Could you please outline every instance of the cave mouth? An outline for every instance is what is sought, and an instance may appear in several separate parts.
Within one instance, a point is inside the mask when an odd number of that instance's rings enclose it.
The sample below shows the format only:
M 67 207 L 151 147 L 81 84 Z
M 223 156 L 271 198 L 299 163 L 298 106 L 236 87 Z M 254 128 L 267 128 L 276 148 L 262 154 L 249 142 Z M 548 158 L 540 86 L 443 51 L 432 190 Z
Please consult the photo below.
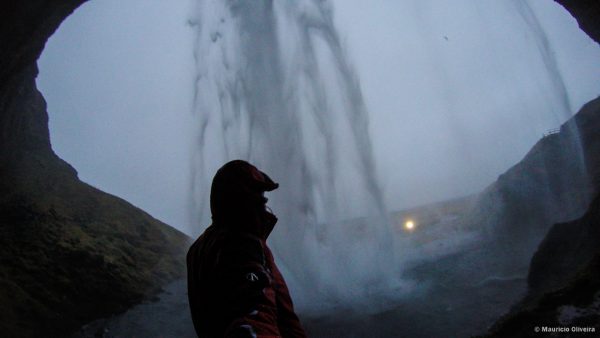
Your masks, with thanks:
M 178 229 L 192 234 L 197 226 L 189 217 L 190 154 L 192 150 L 194 117 L 192 112 L 194 70 L 193 50 L 194 32 L 188 24 L 193 13 L 192 2 L 180 1 L 168 5 L 135 1 L 124 7 L 116 1 L 86 2 L 69 17 L 49 40 L 39 62 L 40 73 L 37 82 L 48 103 L 53 150 L 78 170 L 81 179 L 131 202 Z M 510 86 L 510 81 L 518 81 L 530 65 L 525 62 L 516 65 L 495 83 L 479 83 L 475 86 L 454 86 L 455 81 L 476 81 L 477 74 L 491 74 L 487 66 L 476 65 L 496 51 L 515 49 L 501 46 L 510 44 L 511 36 L 498 29 L 491 10 L 482 10 L 491 23 L 482 34 L 463 37 L 459 26 L 447 18 L 437 25 L 425 16 L 423 24 L 431 24 L 431 31 L 420 31 L 416 28 L 402 27 L 388 30 L 402 38 L 401 42 L 413 46 L 412 52 L 425 62 L 402 55 L 402 50 L 382 49 L 379 54 L 401 55 L 398 62 L 391 56 L 378 57 L 372 51 L 358 46 L 372 35 L 384 42 L 386 25 L 378 27 L 351 23 L 355 8 L 338 6 L 337 24 L 348 37 L 347 46 L 351 58 L 356 64 L 373 117 L 370 130 L 378 128 L 384 132 L 372 132 L 379 177 L 391 177 L 400 167 L 405 177 L 392 179 L 385 196 L 395 209 L 478 192 L 521 158 L 544 133 L 559 126 L 569 116 L 555 110 L 561 104 L 556 97 L 548 97 L 546 91 L 554 90 L 551 85 L 530 81 L 507 93 L 508 101 L 495 92 Z M 563 72 L 573 113 L 585 102 L 593 97 L 600 84 L 590 75 L 597 65 L 590 60 L 598 56 L 598 51 L 559 5 L 552 3 L 545 5 L 543 25 L 556 20 L 558 28 L 550 27 L 550 43 L 555 48 L 558 67 L 573 66 L 572 70 Z M 542 81 L 548 81 L 539 66 L 541 59 L 536 46 L 521 52 L 507 53 L 505 59 L 529 58 Z M 466 61 L 451 59 L 459 51 L 452 46 L 460 43 L 479 48 L 486 52 Z M 421 91 L 414 92 L 394 79 L 401 72 Z M 470 9 L 456 7 L 450 13 L 459 17 L 471 14 Z M 563 50 L 581 50 L 585 57 L 573 62 L 574 54 Z M 395 100 L 380 99 L 383 95 L 416 102 L 416 106 Z M 415 62 L 415 68 L 427 76 L 406 70 L 406 62 Z M 498 49 L 489 46 L 484 34 L 498 40 Z M 362 9 L 365 15 L 383 15 L 382 11 Z M 405 39 L 408 32 L 415 33 L 422 42 Z M 389 68 L 365 67 L 369 63 L 388 64 Z M 490 65 L 506 69 L 507 65 L 494 59 Z M 389 144 L 400 144 L 394 154 L 389 154 Z M 442 99 L 429 100 L 427 90 L 434 96 Z M 397 118 L 397 111 L 402 111 L 407 117 Z M 381 82 L 389 83 L 389 89 L 381 87 Z M 581 89 L 573 90 L 576 81 Z M 427 72 L 431 67 L 438 75 Z M 381 49 L 381 42 L 372 46 Z M 398 91 L 410 94 L 398 95 Z
M 50 37 L 38 62 L 39 70 L 37 85 L 47 101 L 51 142 L 55 152 L 78 170 L 80 179 L 102 190 L 120 197 L 149 212 L 155 217 L 179 230 L 189 233 L 188 194 L 192 115 L 191 111 L 193 76 L 189 70 L 193 69 L 190 30 L 186 20 L 190 5 L 187 1 L 163 2 L 131 1 L 124 8 L 119 1 L 91 1 L 83 4 L 63 22 L 57 31 Z
M 128 155 L 122 157 L 129 161 L 134 158 L 136 162 L 143 164 L 145 163 L 145 159 L 137 158 L 132 154 L 137 154 L 127 142 L 119 142 L 119 147 L 113 147 L 91 146 L 80 145 L 84 148 L 83 152 L 91 152 L 95 154 L 102 154 L 108 148 L 122 148 L 126 150 L 125 153 Z M 135 139 L 141 143 L 145 145 L 149 144 L 153 139 L 152 137 L 148 138 L 144 138 L 142 134 L 134 132 L 131 128 L 123 128 L 122 134 Z M 133 124 L 138 123 L 141 121 L 145 121 L 149 118 L 145 116 L 134 116 L 129 121 L 126 117 L 122 120 L 116 119 L 109 122 L 118 122 L 117 124 L 124 123 L 120 126 L 126 126 L 125 122 L 129 122 Z M 146 169 L 147 166 L 142 165 L 138 167 L 133 167 L 132 172 L 139 173 Z M 98 125 L 106 124 L 105 125 L 111 124 L 106 122 L 106 117 L 101 119 L 95 120 Z M 105 171 L 112 174 L 110 175 L 115 175 L 116 172 L 119 172 L 119 168 L 110 168 Z M 157 155 L 156 152 L 153 152 L 147 156 L 154 158 L 164 158 L 164 157 Z M 124 181 L 131 181 L 132 178 L 137 177 L 137 175 L 133 175 L 124 177 Z M 155 129 L 148 127 L 148 125 L 144 125 L 146 130 L 163 130 L 159 128 Z M 85 128 L 77 128 L 81 133 L 89 132 L 89 130 L 85 130 Z M 143 189 L 139 189 L 142 191 L 147 191 L 149 186 L 143 184 Z M 103 158 L 98 155 L 100 161 L 108 161 L 110 158 Z M 166 170 L 160 174 L 172 174 L 172 171 Z M 126 98 L 130 98 L 137 95 L 126 94 Z M 112 93 L 109 97 L 113 98 L 119 94 Z M 141 97 L 148 98 L 147 94 L 140 94 Z M 118 82 L 123 79 L 118 78 L 116 79 L 110 79 Z M 172 150 L 172 145 L 167 145 L 166 148 Z M 180 175 L 182 173 L 174 170 L 176 175 Z M 87 117 L 86 119 L 93 121 L 93 117 Z M 96 165 L 93 170 L 96 170 L 100 165 Z M 162 123 L 155 122 L 162 127 Z M 73 163 L 73 161 L 67 158 L 68 161 Z M 71 117 L 72 120 L 76 120 L 76 118 Z M 164 142 L 157 142 L 160 144 L 164 144 Z M 181 131 L 181 129 L 175 128 L 176 130 Z M 119 133 L 115 133 L 113 129 L 113 135 Z M 169 110 L 167 107 L 163 110 Z M 97 113 L 100 111 L 96 110 L 94 111 Z M 104 114 L 99 113 L 101 117 Z M 123 163 L 127 163 L 127 161 L 122 161 Z M 159 196 L 164 197 L 164 195 L 156 195 Z M 46 92 L 46 90 L 42 88 L 43 91 Z M 119 109 L 115 109 L 113 110 L 119 111 Z M 158 146 L 158 144 L 156 145 L 153 144 L 153 146 Z M 77 168 L 78 166 L 76 163 L 75 165 Z M 106 190 L 111 191 L 110 188 Z M 110 71 L 105 73 L 111 73 Z M 153 81 L 152 79 L 147 81 Z M 149 112 L 152 109 L 148 109 Z M 51 117 L 53 114 L 51 111 Z M 169 154 L 169 151 L 165 152 Z M 85 181 L 85 175 L 83 178 Z M 102 100 L 100 101 L 107 102 Z M 60 156 L 60 150 L 59 153 Z

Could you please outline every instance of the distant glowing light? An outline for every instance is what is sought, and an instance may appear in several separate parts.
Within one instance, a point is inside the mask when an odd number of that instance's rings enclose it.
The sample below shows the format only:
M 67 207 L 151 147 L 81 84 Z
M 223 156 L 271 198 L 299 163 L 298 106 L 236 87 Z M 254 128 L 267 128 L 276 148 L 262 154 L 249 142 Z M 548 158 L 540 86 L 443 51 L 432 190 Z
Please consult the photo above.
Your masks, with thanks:
M 415 224 L 414 221 L 410 220 L 407 220 L 404 225 L 404 228 L 409 231 L 411 231 L 415 228 Z

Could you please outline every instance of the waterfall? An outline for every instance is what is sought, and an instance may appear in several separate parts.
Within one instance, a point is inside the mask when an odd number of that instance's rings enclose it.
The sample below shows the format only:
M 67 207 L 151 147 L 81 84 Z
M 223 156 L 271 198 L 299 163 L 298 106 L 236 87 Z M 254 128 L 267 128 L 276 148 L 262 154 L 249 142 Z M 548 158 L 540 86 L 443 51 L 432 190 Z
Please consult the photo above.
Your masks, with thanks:
M 549 94 L 547 99 L 551 99 L 550 94 L 554 97 L 558 97 L 558 115 L 566 119 L 572 116 L 574 108 L 570 99 L 565 82 L 558 66 L 554 51 L 544 30 L 536 15 L 530 5 L 526 2 L 514 0 L 513 4 L 517 12 L 531 32 L 536 46 L 539 52 L 542 63 L 546 70 L 549 82 L 553 90 Z M 564 135 L 569 134 L 574 136 L 568 138 L 567 144 L 563 145 L 563 150 L 565 155 L 573 154 L 574 159 L 573 168 L 574 171 L 571 178 L 571 182 L 565 183 L 563 189 L 568 190 L 567 185 L 577 185 L 582 187 L 586 187 L 590 186 L 590 179 L 586 168 L 585 157 L 579 129 L 576 123 L 567 123 L 561 131 Z M 582 189 L 583 206 L 589 204 L 592 198 L 592 192 L 587 189 Z M 575 198 L 575 201 L 569 201 L 568 205 L 563 205 L 563 209 L 578 209 L 579 200 Z M 562 203 L 554 201 L 557 206 Z M 548 196 L 553 195 L 548 190 Z
M 194 108 L 198 121 L 198 126 L 193 165 L 195 219 L 207 222 L 210 181 L 219 165 L 236 158 L 248 160 L 280 183 L 280 188 L 271 194 L 269 203 L 280 220 L 269 241 L 299 306 L 347 305 L 389 289 L 396 272 L 386 209 L 376 175 L 369 132 L 367 111 L 358 79 L 333 23 L 332 10 L 328 2 L 315 0 L 289 1 L 204 1 L 197 2 L 196 17 L 189 22 L 196 32 L 194 52 L 196 68 Z

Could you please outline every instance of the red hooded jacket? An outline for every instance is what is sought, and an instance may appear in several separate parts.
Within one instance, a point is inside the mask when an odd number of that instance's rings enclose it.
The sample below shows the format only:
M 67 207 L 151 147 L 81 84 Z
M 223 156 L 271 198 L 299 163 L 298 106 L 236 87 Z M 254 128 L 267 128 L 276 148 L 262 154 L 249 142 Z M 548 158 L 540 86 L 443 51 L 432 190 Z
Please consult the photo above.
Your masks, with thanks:
M 279 187 L 268 176 L 247 162 L 236 160 L 226 164 L 216 173 L 211 189 L 211 208 L 213 223 L 195 242 L 189 250 L 187 257 L 188 279 L 188 295 L 194 326 L 199 337 L 307 337 L 296 314 L 284 279 L 276 265 L 266 240 L 278 219 L 266 209 L 267 199 L 263 196 L 263 192 L 273 190 Z

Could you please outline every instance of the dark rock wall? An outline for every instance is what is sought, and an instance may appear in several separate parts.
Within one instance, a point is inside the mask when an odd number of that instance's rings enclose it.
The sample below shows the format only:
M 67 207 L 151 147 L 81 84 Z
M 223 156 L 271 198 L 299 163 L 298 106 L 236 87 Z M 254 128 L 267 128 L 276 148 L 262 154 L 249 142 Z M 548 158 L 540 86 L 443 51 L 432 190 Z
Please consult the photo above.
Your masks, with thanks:
M 43 147 L 46 151 L 50 149 L 50 144 L 45 109 L 38 109 L 44 102 L 35 86 L 34 80 L 37 74 L 36 62 L 44 47 L 47 40 L 54 32 L 63 20 L 85 0 L 29 0 L 27 1 L 6 1 L 0 2 L 0 56 L 0 163 L 10 161 L 6 156 L 15 155 L 22 143 Z M 32 106 L 18 106 L 29 101 Z
M 86 0 L 28 0 L 26 1 L 5 1 L 0 3 L 1 18 L 0 23 L 0 59 L 0 88 L 4 87 L 14 76 L 20 74 L 22 70 L 34 64 L 40 55 L 49 36 L 53 34 L 63 20 Z
M 3 91 L 0 94 L 0 108 L 2 108 L 0 118 L 0 157 L 3 161 L 0 167 L 11 166 L 26 153 L 51 153 L 48 125 L 48 117 L 46 113 L 46 104 L 41 94 L 37 89 L 35 83 L 35 78 L 37 74 L 37 66 L 33 64 L 21 70 L 20 74 L 16 74 L 2 87 Z
M 531 337 L 550 336 L 534 331 L 544 326 L 551 327 L 594 327 L 595 333 L 562 333 L 556 336 L 565 337 L 575 337 L 584 336 L 597 337 L 600 333 L 600 245 L 600 194 L 582 218 L 571 222 L 554 225 L 540 246 L 532 261 L 528 279 L 530 288 L 526 297 L 492 327 L 486 337 Z
M 596 0 L 554 0 L 558 3 L 562 5 L 565 9 L 569 11 L 574 18 L 578 21 L 579 27 L 598 43 L 600 43 L 600 2 Z
M 600 195 L 598 195 L 591 205 L 586 214 L 581 218 L 571 222 L 555 224 L 544 239 L 532 259 L 528 277 L 528 283 L 531 295 L 539 295 L 558 288 L 564 285 L 574 278 L 576 274 L 589 265 L 594 258 L 600 254 Z
M 600 119 L 600 99 L 594 99 L 582 107 L 581 112 L 572 123 L 576 124 L 581 137 L 581 146 L 584 150 L 584 155 L 587 174 L 589 178 L 592 189 L 592 193 L 596 194 L 600 193 L 600 123 L 598 122 Z
M 59 337 L 68 335 L 86 322 L 121 311 L 159 291 L 168 282 L 185 274 L 184 254 L 189 242 L 188 237 L 123 200 L 105 193 L 80 181 L 75 170 L 53 152 L 50 141 L 45 100 L 36 87 L 37 60 L 48 38 L 65 18 L 84 1 L 80 0 L 0 1 L 0 267 L 0 337 Z
M 600 132 L 600 97 L 586 104 L 572 119 L 561 126 L 560 132 L 542 138 L 528 153 L 522 160 L 499 177 L 497 181 L 480 194 L 469 220 L 474 228 L 484 228 L 489 241 L 488 252 L 502 262 L 503 270 L 495 272 L 509 275 L 526 273 L 533 254 L 552 225 L 558 222 L 566 222 L 577 218 L 584 214 L 592 199 L 600 189 Z

